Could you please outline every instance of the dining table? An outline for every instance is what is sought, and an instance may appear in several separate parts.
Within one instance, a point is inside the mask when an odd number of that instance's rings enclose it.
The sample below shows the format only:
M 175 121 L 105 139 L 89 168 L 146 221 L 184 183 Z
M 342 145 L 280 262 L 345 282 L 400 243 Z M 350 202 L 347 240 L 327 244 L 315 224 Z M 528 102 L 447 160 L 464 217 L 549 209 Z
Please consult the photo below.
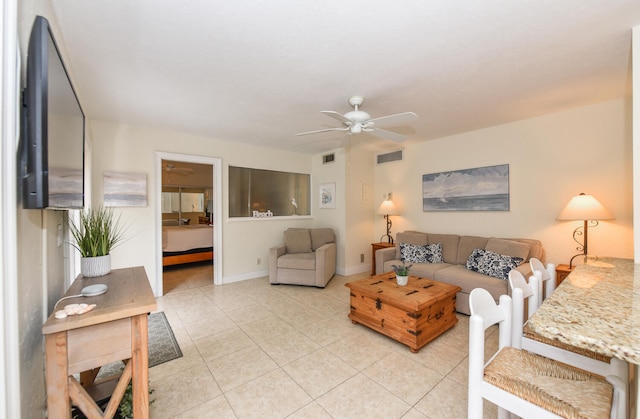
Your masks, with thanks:
M 529 320 L 528 324 L 531 331 L 549 339 L 555 340 L 578 348 L 590 350 L 606 356 L 618 358 L 629 363 L 631 370 L 629 376 L 633 378 L 630 390 L 630 417 L 640 419 L 638 404 L 640 393 L 638 370 L 640 363 L 640 264 L 631 259 L 607 257 L 587 257 L 584 264 L 577 265 L 558 287 L 541 305 Z

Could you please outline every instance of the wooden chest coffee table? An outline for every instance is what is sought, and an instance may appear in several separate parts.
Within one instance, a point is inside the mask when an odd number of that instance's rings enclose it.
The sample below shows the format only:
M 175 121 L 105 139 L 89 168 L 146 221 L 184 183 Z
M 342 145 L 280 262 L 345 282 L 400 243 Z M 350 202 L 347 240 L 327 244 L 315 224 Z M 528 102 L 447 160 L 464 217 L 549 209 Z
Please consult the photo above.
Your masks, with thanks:
M 396 284 L 395 273 L 391 272 L 351 282 L 345 284 L 350 290 L 350 312 L 349 317 L 353 322 L 362 324 L 408 346 L 412 352 L 416 352 L 426 344 L 454 326 L 457 322 L 455 306 L 456 294 L 462 288 L 411 275 L 407 286 L 400 286 Z

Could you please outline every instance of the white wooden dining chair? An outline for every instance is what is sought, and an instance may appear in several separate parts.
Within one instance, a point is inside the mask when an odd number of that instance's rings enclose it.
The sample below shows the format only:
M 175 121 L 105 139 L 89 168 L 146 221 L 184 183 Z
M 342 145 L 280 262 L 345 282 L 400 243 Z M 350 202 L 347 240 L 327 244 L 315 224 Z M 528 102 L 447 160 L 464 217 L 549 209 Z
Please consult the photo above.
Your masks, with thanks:
M 539 419 L 569 417 L 600 417 L 623 418 L 625 414 L 618 409 L 622 385 L 618 377 L 609 377 L 605 380 L 588 372 L 539 355 L 516 349 L 511 346 L 512 319 L 512 300 L 507 294 L 500 297 L 500 303 L 496 304 L 490 293 L 484 289 L 476 288 L 471 293 L 469 299 L 471 315 L 469 322 L 469 371 L 468 394 L 468 419 L 483 418 L 483 401 L 487 400 L 499 406 L 499 418 L 509 418 L 510 412 L 523 418 L 534 418 Z M 499 327 L 499 349 L 485 365 L 485 330 L 496 323 Z M 517 288 L 517 294 L 523 291 Z
M 552 294 L 555 289 L 557 280 L 556 272 L 556 268 L 554 264 L 550 263 L 545 266 L 539 259 L 535 258 L 530 258 L 530 264 L 531 270 L 535 276 L 536 272 L 540 272 L 539 278 L 541 282 L 543 293 L 541 296 L 541 301 L 547 298 Z
M 628 408 L 628 394 L 629 372 L 628 363 L 617 358 L 604 356 L 597 353 L 545 338 L 531 331 L 527 326 L 527 321 L 539 306 L 540 301 L 534 290 L 539 288 L 537 283 L 538 277 L 532 276 L 528 285 L 522 274 L 515 269 L 509 272 L 509 283 L 511 290 L 513 320 L 512 325 L 512 347 L 521 349 L 559 361 L 604 377 L 611 376 L 619 377 L 622 386 L 620 390 L 621 398 L 619 402 L 622 411 L 627 412 Z M 524 319 L 524 302 L 526 298 L 528 304 L 527 319 Z

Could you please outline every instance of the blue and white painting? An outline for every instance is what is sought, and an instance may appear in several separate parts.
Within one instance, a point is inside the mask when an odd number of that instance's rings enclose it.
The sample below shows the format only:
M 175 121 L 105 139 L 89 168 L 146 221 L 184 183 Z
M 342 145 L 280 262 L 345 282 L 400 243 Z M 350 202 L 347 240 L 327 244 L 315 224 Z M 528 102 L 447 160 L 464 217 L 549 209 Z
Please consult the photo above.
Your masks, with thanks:
M 145 173 L 130 173 L 104 172 L 104 180 L 103 184 L 104 190 L 104 206 L 110 207 L 127 206 L 147 206 L 147 182 Z
M 509 164 L 499 165 L 429 174 L 425 174 L 422 179 L 423 189 L 423 211 L 509 211 Z

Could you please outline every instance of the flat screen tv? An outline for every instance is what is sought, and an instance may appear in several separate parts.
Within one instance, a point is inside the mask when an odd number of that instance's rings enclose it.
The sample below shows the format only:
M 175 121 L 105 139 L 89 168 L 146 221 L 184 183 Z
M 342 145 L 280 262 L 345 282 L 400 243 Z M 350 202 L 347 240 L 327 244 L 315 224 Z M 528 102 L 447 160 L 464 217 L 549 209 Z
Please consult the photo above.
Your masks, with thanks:
M 28 50 L 26 86 L 23 92 L 23 126 L 21 140 L 20 166 L 22 181 L 23 209 L 78 209 L 84 207 L 84 147 L 85 117 L 70 80 L 47 20 L 43 17 L 37 15 L 31 32 Z

